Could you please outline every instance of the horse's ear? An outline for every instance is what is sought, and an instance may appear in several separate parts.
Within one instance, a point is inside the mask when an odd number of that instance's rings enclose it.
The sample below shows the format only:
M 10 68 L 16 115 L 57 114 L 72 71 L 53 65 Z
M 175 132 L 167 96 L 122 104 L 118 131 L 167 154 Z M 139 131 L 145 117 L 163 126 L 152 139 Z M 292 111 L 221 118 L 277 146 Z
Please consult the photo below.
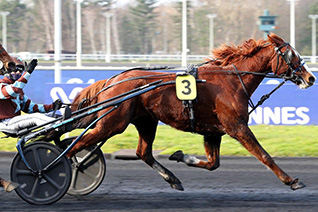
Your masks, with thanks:
M 279 46 L 283 44 L 284 42 L 284 40 L 277 35 L 273 33 L 269 33 L 271 34 L 267 35 L 268 37 L 268 41 L 271 43 L 277 45 L 275 46 Z

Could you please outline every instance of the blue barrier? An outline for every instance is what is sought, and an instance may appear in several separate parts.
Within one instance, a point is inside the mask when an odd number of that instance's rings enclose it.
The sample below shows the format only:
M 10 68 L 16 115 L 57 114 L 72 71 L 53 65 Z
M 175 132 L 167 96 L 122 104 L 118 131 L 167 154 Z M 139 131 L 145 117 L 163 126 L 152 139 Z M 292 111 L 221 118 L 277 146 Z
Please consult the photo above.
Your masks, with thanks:
M 272 95 L 264 104 L 251 113 L 250 117 L 249 124 L 260 124 L 283 125 L 314 125 L 318 124 L 318 109 L 317 105 L 318 95 L 318 85 L 315 85 L 310 88 L 304 90 L 300 89 L 295 85 L 291 83 L 288 83 L 284 85 L 274 93 Z M 260 97 L 265 94 L 269 92 L 277 86 L 275 85 L 261 84 L 258 88 L 254 93 L 252 97 L 255 105 Z
M 291 83 L 286 83 L 277 91 L 261 106 L 254 111 L 250 116 L 249 124 L 294 125 L 314 125 L 318 124 L 318 110 L 317 106 L 318 92 L 318 86 L 315 85 L 308 89 L 304 90 L 299 89 L 298 87 Z M 27 96 L 35 102 L 38 103 L 50 103 L 57 98 L 61 98 L 63 102 L 71 102 L 77 93 L 90 84 L 102 79 L 106 79 L 121 72 L 121 70 L 62 70 L 62 84 L 53 84 L 54 74 L 54 70 L 36 70 L 32 75 L 26 88 L 24 89 Z M 277 80 L 269 79 L 265 79 L 252 96 L 253 103 L 256 104 L 260 97 L 265 94 L 268 93 L 276 86 Z M 316 77 L 318 73 L 315 73 Z
M 28 97 L 37 103 L 50 103 L 53 101 L 46 97 L 51 92 L 46 89 L 46 84 L 50 83 L 54 83 L 54 70 L 35 70 L 29 80 L 28 84 L 24 90 Z M 112 76 L 121 72 L 123 70 L 72 70 L 62 70 L 62 83 L 73 84 L 79 84 L 86 83 L 91 84 L 99 80 L 110 78 Z

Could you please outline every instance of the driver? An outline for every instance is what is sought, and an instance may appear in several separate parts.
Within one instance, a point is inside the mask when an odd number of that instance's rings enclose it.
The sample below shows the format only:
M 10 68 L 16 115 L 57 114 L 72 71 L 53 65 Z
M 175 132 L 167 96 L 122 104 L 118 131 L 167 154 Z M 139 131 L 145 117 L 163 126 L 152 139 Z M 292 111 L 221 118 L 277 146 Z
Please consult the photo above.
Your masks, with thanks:
M 0 131 L 12 132 L 13 133 L 24 128 L 40 125 L 56 119 L 43 114 L 53 110 L 57 110 L 61 108 L 62 103 L 59 99 L 55 101 L 51 104 L 36 104 L 31 100 L 24 94 L 23 89 L 26 85 L 32 73 L 37 65 L 37 60 L 33 59 L 28 65 L 20 58 L 12 57 L 14 62 L 16 63 L 16 68 L 10 72 L 6 72 L 3 79 L 0 79 Z M 21 116 L 21 111 L 29 114 Z

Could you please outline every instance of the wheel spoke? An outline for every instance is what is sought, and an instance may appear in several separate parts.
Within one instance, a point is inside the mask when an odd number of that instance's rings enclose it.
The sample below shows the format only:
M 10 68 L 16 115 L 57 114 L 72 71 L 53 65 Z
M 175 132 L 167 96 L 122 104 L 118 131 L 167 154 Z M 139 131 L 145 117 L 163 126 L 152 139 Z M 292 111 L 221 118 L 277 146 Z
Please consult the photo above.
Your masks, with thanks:
M 32 149 L 32 151 L 36 167 L 36 170 L 38 170 L 42 169 L 42 165 L 40 157 L 39 158 L 38 148 L 34 148 L 36 149 Z
M 59 190 L 63 188 L 63 185 L 61 185 L 61 186 L 56 183 L 56 181 L 55 181 L 48 175 L 44 173 L 42 174 L 44 179 L 51 185 L 57 189 Z
M 95 179 L 99 177 L 89 172 L 84 172 L 85 174 L 85 176 L 87 176 L 91 178 L 91 179 Z
M 75 188 L 76 183 L 77 181 L 78 173 L 78 169 L 74 168 L 73 170 L 72 168 L 72 178 L 70 188 Z
M 76 156 L 72 157 L 71 159 L 73 162 L 74 163 L 77 165 L 79 163 Z
M 17 175 L 35 175 L 28 169 L 18 169 L 15 171 Z
M 37 195 L 40 182 L 40 179 L 39 178 L 35 178 L 35 182 L 34 183 L 30 194 L 30 198 L 36 197 L 36 195 Z

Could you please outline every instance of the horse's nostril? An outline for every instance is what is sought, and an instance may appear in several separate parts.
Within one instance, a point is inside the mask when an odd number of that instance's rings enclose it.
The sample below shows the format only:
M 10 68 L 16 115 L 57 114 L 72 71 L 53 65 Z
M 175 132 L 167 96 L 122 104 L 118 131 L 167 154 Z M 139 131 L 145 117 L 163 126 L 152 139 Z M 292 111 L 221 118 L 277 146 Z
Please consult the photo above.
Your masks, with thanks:
M 315 80 L 315 78 L 313 77 L 309 77 L 309 82 L 312 84 L 314 84 Z

